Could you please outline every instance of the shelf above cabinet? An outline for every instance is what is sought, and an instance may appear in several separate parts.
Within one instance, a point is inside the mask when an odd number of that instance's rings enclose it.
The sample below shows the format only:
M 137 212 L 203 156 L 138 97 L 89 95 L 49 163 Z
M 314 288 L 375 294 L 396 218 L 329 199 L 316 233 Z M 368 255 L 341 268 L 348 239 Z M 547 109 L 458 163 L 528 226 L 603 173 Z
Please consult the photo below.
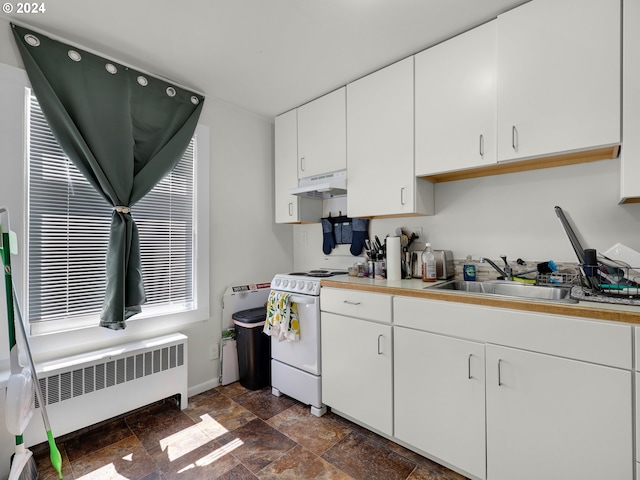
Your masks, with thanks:
M 424 176 L 422 178 L 431 182 L 438 183 L 511 173 L 556 167 L 609 159 L 614 159 L 618 157 L 620 149 L 619 144 L 608 147 L 590 150 L 568 153 L 539 158 L 509 162 L 503 162 L 491 165 L 446 173 Z

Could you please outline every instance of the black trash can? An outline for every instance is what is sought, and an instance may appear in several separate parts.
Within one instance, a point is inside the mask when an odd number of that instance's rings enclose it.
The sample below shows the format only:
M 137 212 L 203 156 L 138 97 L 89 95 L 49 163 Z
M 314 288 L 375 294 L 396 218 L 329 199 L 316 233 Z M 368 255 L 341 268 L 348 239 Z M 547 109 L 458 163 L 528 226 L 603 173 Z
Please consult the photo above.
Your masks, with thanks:
M 270 366 L 271 356 L 271 338 L 263 332 L 266 316 L 266 307 L 260 307 L 241 311 L 232 314 L 236 333 L 239 374 L 239 380 L 241 385 L 251 390 L 256 390 L 271 385 L 271 370 Z

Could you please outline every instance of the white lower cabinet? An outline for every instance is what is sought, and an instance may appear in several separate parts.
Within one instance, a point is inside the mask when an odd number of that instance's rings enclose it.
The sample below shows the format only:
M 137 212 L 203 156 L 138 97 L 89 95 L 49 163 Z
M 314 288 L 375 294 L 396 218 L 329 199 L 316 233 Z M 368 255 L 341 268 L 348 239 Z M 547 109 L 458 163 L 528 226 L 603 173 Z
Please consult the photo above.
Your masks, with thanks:
M 395 437 L 443 461 L 484 480 L 486 471 L 485 442 L 485 375 L 484 344 L 423 332 L 401 327 L 394 327 L 394 403 Z
M 631 381 L 631 372 L 603 366 L 510 348 L 486 345 L 487 415 L 487 476 L 488 480 L 593 479 L 633 479 Z
M 321 321 L 322 369 L 322 399 L 323 403 L 357 421 L 389 436 L 393 434 L 392 385 L 392 326 L 322 311 Z
M 398 440 L 475 479 L 500 480 L 599 480 L 604 479 L 633 480 L 635 466 L 633 446 L 632 327 L 625 324 L 456 303 L 394 296 L 393 305 L 394 342 L 394 406 L 395 436 Z

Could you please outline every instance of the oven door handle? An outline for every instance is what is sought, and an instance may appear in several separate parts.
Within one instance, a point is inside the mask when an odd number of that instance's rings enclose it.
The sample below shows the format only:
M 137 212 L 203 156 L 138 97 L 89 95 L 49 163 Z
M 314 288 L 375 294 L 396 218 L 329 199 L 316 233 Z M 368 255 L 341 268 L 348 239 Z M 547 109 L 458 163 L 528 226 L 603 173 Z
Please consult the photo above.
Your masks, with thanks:
M 313 297 L 297 296 L 293 295 L 290 297 L 290 301 L 298 304 L 302 304 L 304 305 L 308 304 L 312 304 L 316 302 L 317 297 Z

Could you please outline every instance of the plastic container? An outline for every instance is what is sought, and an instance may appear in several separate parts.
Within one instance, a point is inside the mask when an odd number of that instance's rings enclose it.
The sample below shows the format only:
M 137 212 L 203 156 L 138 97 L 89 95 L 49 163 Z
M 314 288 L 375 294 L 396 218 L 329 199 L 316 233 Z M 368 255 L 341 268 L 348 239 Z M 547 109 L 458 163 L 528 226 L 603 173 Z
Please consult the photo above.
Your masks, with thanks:
M 263 332 L 266 316 L 266 307 L 259 307 L 241 311 L 231 314 L 235 326 L 238 356 L 239 381 L 241 385 L 250 390 L 257 390 L 269 386 L 271 382 L 271 338 Z
M 425 243 L 425 249 L 422 254 L 422 278 L 423 282 L 435 282 L 437 279 L 437 269 L 435 256 L 431 248 L 431 243 Z
M 476 281 L 477 277 L 476 276 L 477 271 L 476 270 L 476 265 L 473 263 L 471 255 L 466 256 L 466 261 L 463 267 L 463 277 L 465 281 Z

